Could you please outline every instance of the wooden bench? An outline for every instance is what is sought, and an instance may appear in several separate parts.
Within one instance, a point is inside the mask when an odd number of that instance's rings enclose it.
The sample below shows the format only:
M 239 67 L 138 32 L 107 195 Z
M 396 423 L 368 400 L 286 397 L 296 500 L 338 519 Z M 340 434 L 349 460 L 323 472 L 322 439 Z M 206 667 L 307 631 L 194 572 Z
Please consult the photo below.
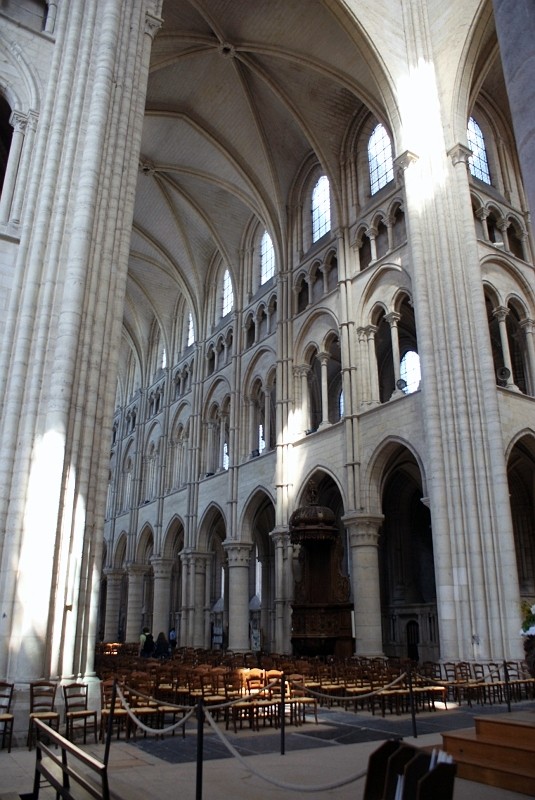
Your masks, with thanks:
M 56 790 L 56 797 L 65 800 L 111 800 L 118 797 L 116 793 L 110 794 L 107 772 L 107 765 L 79 748 L 43 722 L 37 719 L 34 722 L 37 734 L 36 749 L 36 760 L 33 790 L 33 800 L 38 800 L 41 783 L 47 782 Z

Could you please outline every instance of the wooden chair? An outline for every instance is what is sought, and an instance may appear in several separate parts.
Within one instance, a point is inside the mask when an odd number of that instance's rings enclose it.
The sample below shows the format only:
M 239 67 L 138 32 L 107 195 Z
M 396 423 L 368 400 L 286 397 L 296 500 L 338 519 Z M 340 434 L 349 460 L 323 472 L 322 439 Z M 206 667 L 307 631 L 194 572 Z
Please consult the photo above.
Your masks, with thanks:
M 73 742 L 76 729 L 82 728 L 83 732 L 83 742 L 86 743 L 88 723 L 92 724 L 95 743 L 97 742 L 97 711 L 88 709 L 88 686 L 80 682 L 74 682 L 62 686 L 65 705 L 66 738 Z
M 250 702 L 240 702 L 245 690 L 241 672 L 237 669 L 232 669 L 226 673 L 223 679 L 223 686 L 225 698 L 225 708 L 224 712 L 225 726 L 227 731 L 232 720 L 235 733 L 237 729 L 237 721 L 240 721 L 240 728 L 245 717 L 250 721 L 250 716 L 251 706 Z
M 27 744 L 30 751 L 32 749 L 35 739 L 35 731 L 34 722 L 37 718 L 59 732 L 60 713 L 55 710 L 55 700 L 57 688 L 57 683 L 44 680 L 30 683 L 30 705 L 29 722 L 27 738 Z
M 157 729 L 160 724 L 158 705 L 158 701 L 154 699 L 155 689 L 155 680 L 150 672 L 133 671 L 130 676 L 129 681 L 129 687 L 130 691 L 129 700 L 131 710 L 134 715 L 141 724 L 153 729 Z M 129 718 L 130 731 L 135 740 L 139 726 L 133 719 Z M 146 731 L 144 731 L 142 736 L 146 737 Z
M 121 731 L 124 730 L 126 738 L 129 738 L 131 728 L 127 710 L 121 704 L 118 697 L 116 697 L 112 715 L 112 706 L 113 688 L 114 680 L 101 681 L 101 713 L 100 740 L 104 743 L 107 730 L 111 716 L 117 731 L 117 739 L 119 739 Z
M 14 684 L 5 682 L 0 682 L 0 724 L 2 724 L 2 749 L 4 748 L 7 741 L 8 753 L 10 753 L 11 749 L 14 715 L 10 712 L 13 694 Z
M 304 680 L 304 675 L 297 673 L 293 673 L 288 676 L 287 681 L 288 694 L 295 708 L 295 720 L 296 724 L 303 724 L 306 719 L 306 711 L 309 707 L 314 714 L 315 722 L 318 723 L 317 710 L 318 703 L 316 697 L 310 695 L 307 691 Z
M 487 691 L 492 702 L 502 703 L 505 697 L 506 691 L 506 683 L 502 676 L 502 667 L 503 665 L 496 662 L 488 662 L 486 665 L 487 674 L 486 678 L 488 685 Z

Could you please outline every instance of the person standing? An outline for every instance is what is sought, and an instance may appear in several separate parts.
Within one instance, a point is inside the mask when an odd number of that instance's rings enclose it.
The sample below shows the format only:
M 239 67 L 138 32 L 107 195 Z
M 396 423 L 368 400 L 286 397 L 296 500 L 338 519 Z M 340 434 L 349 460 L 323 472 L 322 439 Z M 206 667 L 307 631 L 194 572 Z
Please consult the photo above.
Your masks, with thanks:
M 151 633 L 149 627 L 144 627 L 140 636 L 140 649 L 139 654 L 143 657 L 149 657 L 152 655 L 154 648 L 154 641 Z

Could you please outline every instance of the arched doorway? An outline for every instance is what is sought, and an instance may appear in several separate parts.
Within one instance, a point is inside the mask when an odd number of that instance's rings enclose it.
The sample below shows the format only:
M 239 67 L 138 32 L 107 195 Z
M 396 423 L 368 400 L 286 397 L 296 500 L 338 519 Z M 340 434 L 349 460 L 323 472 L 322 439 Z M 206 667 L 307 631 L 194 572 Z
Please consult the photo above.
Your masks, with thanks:
M 172 563 L 169 581 L 169 609 L 168 630 L 170 631 L 174 628 L 176 635 L 176 642 L 181 642 L 182 626 L 183 589 L 182 578 L 182 567 L 180 557 L 180 553 L 184 546 L 184 529 L 182 523 L 176 519 L 170 525 L 166 538 L 164 549 L 164 556 Z
M 515 444 L 511 451 L 508 462 L 508 478 L 511 507 L 520 593 L 520 598 L 531 605 L 535 600 L 535 437 L 531 435 L 525 435 Z
M 338 488 L 331 477 L 318 471 L 307 483 L 299 506 L 290 517 L 290 538 L 294 546 L 294 594 L 292 606 L 292 648 L 296 655 L 311 656 L 315 655 L 349 657 L 353 651 L 351 616 L 352 611 L 345 531 L 342 519 L 344 512 L 342 499 Z
M 251 649 L 271 652 L 275 646 L 275 606 L 274 547 L 270 534 L 275 526 L 275 512 L 273 500 L 262 492 L 259 492 L 252 502 L 251 538 L 253 543 L 249 572 L 249 616 Z
M 399 448 L 387 464 L 383 490 L 383 505 L 384 521 L 381 532 L 379 553 L 384 652 L 387 656 L 422 661 L 439 659 L 439 644 L 432 534 L 430 512 L 423 499 L 421 477 L 419 467 L 413 455 L 406 448 Z

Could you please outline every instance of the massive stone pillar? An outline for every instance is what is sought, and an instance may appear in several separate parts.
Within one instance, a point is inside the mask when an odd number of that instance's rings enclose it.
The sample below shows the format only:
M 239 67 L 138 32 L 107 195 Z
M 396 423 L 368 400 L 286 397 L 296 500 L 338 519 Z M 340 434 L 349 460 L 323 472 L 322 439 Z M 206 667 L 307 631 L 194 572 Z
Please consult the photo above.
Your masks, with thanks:
M 495 21 L 503 69 L 525 188 L 532 218 L 535 214 L 535 118 L 533 112 L 535 105 L 535 83 L 533 79 L 535 71 L 535 6 L 532 0 L 493 0 Z
M 228 557 L 229 584 L 229 649 L 236 651 L 244 651 L 250 649 L 249 626 L 249 568 L 251 545 L 247 543 L 229 542 L 224 542 L 224 547 Z
M 125 641 L 131 643 L 138 642 L 142 627 L 143 603 L 143 582 L 147 567 L 143 565 L 131 564 L 128 567 L 128 594 L 127 615 Z
M 291 594 L 290 587 L 293 583 L 292 563 L 288 555 L 288 548 L 291 547 L 289 540 L 289 531 L 276 528 L 270 535 L 273 541 L 275 550 L 275 651 L 281 653 L 291 652 L 291 625 L 290 621 L 291 611 L 290 606 Z
M 130 241 L 150 52 L 161 3 L 157 0 L 104 0 L 98 3 L 74 0 L 59 5 L 50 68 L 42 78 L 47 90 L 41 106 L 21 218 L 21 236 L 0 351 L 0 379 L 5 400 L 0 421 L 0 539 L 2 546 L 0 557 L 0 675 L 24 682 L 37 677 L 92 674 L 96 633 L 109 448 Z
M 412 90 L 399 94 L 403 134 L 396 166 L 403 169 L 407 217 L 412 221 L 408 253 L 418 328 L 418 346 L 422 369 L 421 398 L 423 433 L 427 446 L 426 485 L 432 512 L 433 544 L 441 649 L 451 659 L 474 660 L 518 658 L 518 586 L 508 482 L 490 338 L 481 334 L 488 326 L 465 156 L 457 142 L 447 141 L 448 129 L 444 129 L 440 90 L 433 73 L 422 66 L 435 62 L 431 39 L 427 35 L 426 4 L 409 0 L 401 5 L 407 41 L 407 84 Z M 444 391 L 444 386 L 455 386 L 455 392 Z M 448 236 L 442 233 L 447 220 Z M 455 298 L 453 314 L 451 298 Z
M 171 574 L 173 563 L 170 559 L 154 558 L 151 561 L 154 576 L 153 599 L 153 631 L 155 639 L 159 632 L 163 631 L 167 637 L 169 626 L 170 604 L 170 588 Z
M 120 603 L 122 579 L 124 573 L 122 569 L 111 568 L 106 571 L 106 606 L 105 619 L 104 642 L 113 642 L 118 641 L 119 621 Z
M 194 573 L 193 590 L 193 646 L 205 648 L 209 646 L 206 636 L 206 629 L 205 618 L 208 611 L 206 605 L 207 567 L 210 556 L 205 553 L 192 553 L 192 569 Z
M 353 593 L 355 628 L 355 653 L 360 656 L 378 656 L 383 654 L 382 637 L 380 591 L 378 552 L 379 529 L 384 516 L 354 513 L 344 516 L 343 521 L 349 534 L 352 570 L 351 575 Z

